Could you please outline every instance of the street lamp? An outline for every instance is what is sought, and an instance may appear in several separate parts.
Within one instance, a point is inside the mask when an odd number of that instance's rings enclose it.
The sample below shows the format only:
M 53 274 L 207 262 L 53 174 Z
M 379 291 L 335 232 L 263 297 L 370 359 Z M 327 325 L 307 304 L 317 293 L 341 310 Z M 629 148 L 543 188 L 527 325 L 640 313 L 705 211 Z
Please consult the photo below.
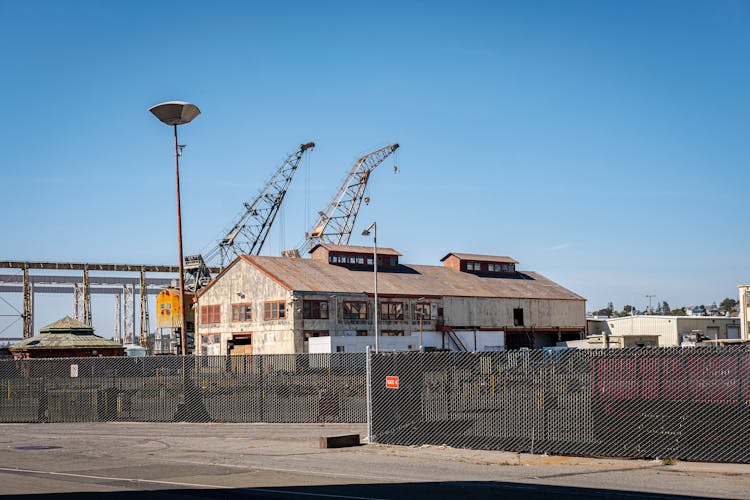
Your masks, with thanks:
M 180 148 L 178 141 L 177 126 L 188 123 L 200 114 L 199 108 L 193 104 L 181 101 L 169 101 L 152 106 L 149 111 L 161 121 L 167 125 L 173 126 L 174 136 L 177 213 L 179 270 L 179 290 L 181 317 L 181 353 L 184 357 L 187 353 L 186 312 L 184 290 L 184 271 L 182 238 L 180 192 L 179 167 Z
M 379 351 L 379 336 L 378 319 L 379 315 L 378 302 L 378 291 L 377 268 L 377 226 L 375 221 L 371 225 L 362 232 L 362 236 L 369 236 L 371 229 L 373 234 L 373 246 L 374 256 L 373 260 L 374 270 L 374 305 L 375 309 L 374 316 L 375 350 L 376 355 Z

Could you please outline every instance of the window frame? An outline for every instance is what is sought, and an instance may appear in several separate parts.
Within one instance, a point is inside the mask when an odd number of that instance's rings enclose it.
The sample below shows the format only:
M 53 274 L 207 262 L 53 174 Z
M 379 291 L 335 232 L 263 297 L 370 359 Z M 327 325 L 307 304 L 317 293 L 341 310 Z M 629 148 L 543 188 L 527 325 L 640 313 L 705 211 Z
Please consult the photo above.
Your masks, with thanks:
M 231 322 L 244 322 L 253 321 L 253 317 L 252 302 L 243 302 L 241 303 L 231 303 Z M 241 314 L 242 311 L 245 314 Z
M 342 311 L 343 319 L 346 320 L 361 321 L 369 319 L 369 306 L 368 302 L 364 301 L 342 301 Z M 355 304 L 364 308 L 364 317 L 362 317 L 361 309 L 357 317 L 353 317 L 351 314 L 347 316 L 347 306 L 351 308 L 351 306 Z
M 388 301 L 382 301 L 379 303 L 380 313 L 380 319 L 384 320 L 393 321 L 404 321 L 404 302 Z M 400 314 L 391 312 L 385 313 L 384 308 L 390 309 L 396 306 L 400 306 Z
M 427 302 L 418 302 L 414 304 L 414 309 L 413 313 L 414 317 L 414 320 L 418 320 L 422 319 L 422 321 L 429 320 L 431 319 L 431 303 Z M 426 305 L 426 312 L 423 312 L 421 318 L 420 317 L 418 311 L 420 309 L 425 309 Z
M 274 301 L 264 301 L 263 313 L 263 317 L 264 321 L 271 321 L 286 320 L 286 300 L 276 300 Z
M 330 318 L 330 310 L 328 300 L 303 300 L 303 319 L 319 319 L 326 320 Z M 317 306 L 317 315 L 313 314 L 316 312 L 315 306 Z M 325 307 L 321 306 L 325 305 Z

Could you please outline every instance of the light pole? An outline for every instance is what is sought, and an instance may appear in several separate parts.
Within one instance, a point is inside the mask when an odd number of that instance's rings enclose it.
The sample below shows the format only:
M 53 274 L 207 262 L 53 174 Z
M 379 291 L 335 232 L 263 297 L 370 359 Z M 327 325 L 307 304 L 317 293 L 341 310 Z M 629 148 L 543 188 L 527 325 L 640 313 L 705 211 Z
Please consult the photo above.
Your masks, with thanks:
M 374 305 L 375 309 L 374 316 L 375 350 L 375 354 L 379 353 L 379 336 L 378 319 L 379 315 L 378 302 L 378 290 L 377 267 L 378 256 L 377 255 L 377 225 L 375 221 L 371 225 L 362 232 L 362 236 L 369 236 L 371 229 L 373 234 L 373 246 L 374 256 L 373 260 L 374 272 Z
M 423 320 L 424 312 L 420 307 L 419 318 L 419 352 L 423 352 Z M 426 299 L 423 297 L 421 297 L 416 300 L 415 308 Z
M 178 142 L 177 126 L 188 123 L 200 114 L 199 108 L 193 104 L 181 101 L 169 101 L 152 106 L 149 111 L 161 121 L 167 125 L 173 126 L 174 138 L 177 214 L 179 271 L 179 293 L 181 317 L 180 321 L 181 325 L 181 353 L 184 357 L 187 353 L 186 310 L 184 291 L 184 270 L 182 236 L 180 195 L 179 165 L 180 149 Z

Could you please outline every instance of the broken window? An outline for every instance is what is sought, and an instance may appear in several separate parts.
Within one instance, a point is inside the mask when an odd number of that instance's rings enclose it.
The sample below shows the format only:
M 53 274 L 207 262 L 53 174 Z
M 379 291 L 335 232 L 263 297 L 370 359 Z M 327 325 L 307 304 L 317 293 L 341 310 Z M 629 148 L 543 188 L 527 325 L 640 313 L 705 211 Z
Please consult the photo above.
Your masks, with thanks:
M 343 302 L 343 313 L 344 319 L 359 320 L 367 320 L 367 302 Z

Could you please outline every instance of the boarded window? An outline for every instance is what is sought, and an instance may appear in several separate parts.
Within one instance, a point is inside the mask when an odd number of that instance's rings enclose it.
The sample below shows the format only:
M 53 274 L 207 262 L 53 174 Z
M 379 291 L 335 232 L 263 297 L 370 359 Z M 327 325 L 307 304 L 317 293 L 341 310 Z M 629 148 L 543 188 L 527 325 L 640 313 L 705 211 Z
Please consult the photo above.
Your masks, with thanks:
M 220 305 L 206 305 L 201 307 L 199 312 L 200 314 L 200 320 L 201 324 L 205 324 L 220 323 Z
M 521 308 L 514 308 L 513 310 L 513 314 L 514 326 L 524 326 L 524 316 L 523 309 Z

